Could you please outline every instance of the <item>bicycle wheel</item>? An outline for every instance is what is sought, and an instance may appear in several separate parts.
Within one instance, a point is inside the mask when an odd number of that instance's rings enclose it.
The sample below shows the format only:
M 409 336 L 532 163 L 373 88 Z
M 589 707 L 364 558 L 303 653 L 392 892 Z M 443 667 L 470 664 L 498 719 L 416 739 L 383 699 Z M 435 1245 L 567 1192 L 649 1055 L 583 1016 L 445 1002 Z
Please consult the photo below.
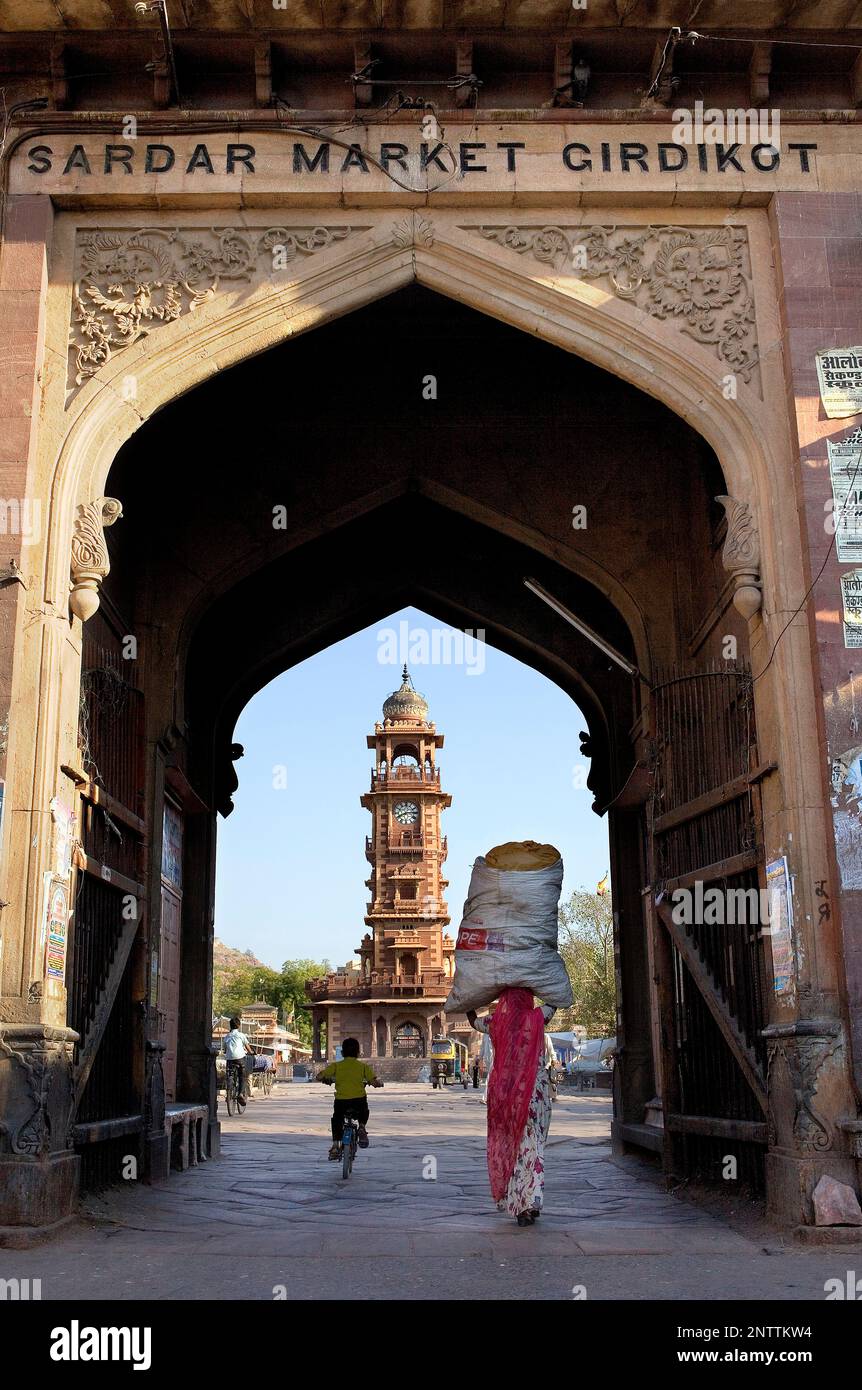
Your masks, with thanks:
M 353 1157 L 356 1153 L 356 1130 L 354 1125 L 346 1126 L 341 1137 L 341 1177 L 349 1177 L 353 1166 Z

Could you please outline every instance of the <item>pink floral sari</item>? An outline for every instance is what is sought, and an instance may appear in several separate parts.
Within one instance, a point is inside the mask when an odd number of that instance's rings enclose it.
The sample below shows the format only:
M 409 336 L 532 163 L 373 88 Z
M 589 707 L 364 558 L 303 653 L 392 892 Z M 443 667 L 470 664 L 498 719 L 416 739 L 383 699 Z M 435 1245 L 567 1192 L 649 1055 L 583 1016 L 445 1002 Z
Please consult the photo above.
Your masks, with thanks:
M 488 1086 L 487 1105 L 488 1138 L 487 1157 L 492 1197 L 498 1202 L 506 1195 L 515 1167 L 523 1135 L 527 1126 L 544 1044 L 544 1021 L 541 1009 L 533 1006 L 532 992 L 525 989 L 505 989 L 502 995 L 488 1026 L 494 1050 L 494 1060 Z

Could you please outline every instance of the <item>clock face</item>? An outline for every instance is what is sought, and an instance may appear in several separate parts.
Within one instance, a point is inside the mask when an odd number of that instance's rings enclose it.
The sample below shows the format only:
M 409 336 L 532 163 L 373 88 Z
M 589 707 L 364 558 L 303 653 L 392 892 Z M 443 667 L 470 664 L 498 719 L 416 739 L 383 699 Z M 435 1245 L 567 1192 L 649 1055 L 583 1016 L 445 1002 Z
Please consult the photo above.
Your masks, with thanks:
M 416 804 L 408 801 L 405 801 L 395 804 L 393 814 L 400 825 L 413 825 L 418 821 L 419 815 L 419 809 Z

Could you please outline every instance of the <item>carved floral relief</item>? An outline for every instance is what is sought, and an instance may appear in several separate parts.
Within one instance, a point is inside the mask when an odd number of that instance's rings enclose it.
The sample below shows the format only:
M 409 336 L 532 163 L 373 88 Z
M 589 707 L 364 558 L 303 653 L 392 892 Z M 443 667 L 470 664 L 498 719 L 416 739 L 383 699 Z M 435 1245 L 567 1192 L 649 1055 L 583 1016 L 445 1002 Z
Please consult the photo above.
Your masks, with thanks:
M 747 383 L 755 376 L 759 390 L 758 356 L 747 232 L 741 227 L 691 228 L 676 226 L 481 226 L 463 227 L 518 254 L 582 279 L 605 281 L 616 297 L 633 303 L 656 319 L 676 321 L 681 331 L 713 350 L 721 363 Z
M 73 298 L 68 389 L 72 393 L 114 356 L 162 324 L 169 323 L 213 300 L 220 289 L 269 277 L 278 285 L 279 277 L 292 266 L 349 237 L 352 227 L 301 226 L 297 227 L 275 226 L 264 229 L 206 228 L 146 228 L 136 232 L 101 230 L 80 233 L 77 250 L 78 261 Z

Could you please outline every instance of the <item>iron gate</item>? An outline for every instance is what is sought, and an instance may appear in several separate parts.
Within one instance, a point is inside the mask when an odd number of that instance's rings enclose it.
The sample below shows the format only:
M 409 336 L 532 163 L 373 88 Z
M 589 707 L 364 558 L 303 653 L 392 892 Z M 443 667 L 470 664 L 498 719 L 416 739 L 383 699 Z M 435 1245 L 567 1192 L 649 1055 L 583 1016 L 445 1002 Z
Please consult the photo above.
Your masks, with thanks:
M 92 619 L 84 631 L 79 733 L 80 769 L 82 774 L 76 896 L 70 927 L 70 948 L 67 980 L 69 1025 L 80 1034 L 74 1060 L 76 1113 L 75 1144 L 82 1156 L 82 1186 L 93 1189 L 119 1179 L 121 1158 L 133 1150 L 143 1127 L 140 1082 L 133 1067 L 140 1016 L 134 1005 L 132 948 L 141 926 L 144 822 L 141 816 L 143 793 L 143 696 L 127 678 L 131 663 L 122 659 L 119 641 L 104 620 Z
M 679 1176 L 712 1180 L 727 1176 L 726 1158 L 736 1158 L 736 1179 L 756 1191 L 763 1189 L 763 1158 L 767 1141 L 764 1025 L 766 1021 L 763 922 L 760 917 L 763 866 L 759 781 L 771 769 L 758 764 L 751 674 L 746 665 L 724 663 L 692 675 L 673 669 L 662 673 L 653 691 L 654 779 L 649 815 L 655 958 L 665 1136 L 665 1170 Z M 678 889 L 688 890 L 691 911 L 684 912 Z

